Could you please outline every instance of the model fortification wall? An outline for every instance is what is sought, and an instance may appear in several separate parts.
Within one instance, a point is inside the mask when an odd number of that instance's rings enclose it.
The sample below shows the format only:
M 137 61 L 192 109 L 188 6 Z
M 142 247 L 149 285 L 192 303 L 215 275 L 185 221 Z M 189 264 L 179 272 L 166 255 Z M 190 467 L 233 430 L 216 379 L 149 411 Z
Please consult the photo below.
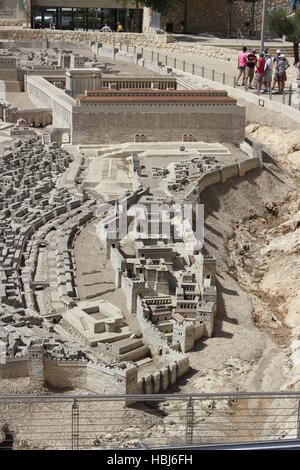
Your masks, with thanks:
M 256 143 L 255 149 L 252 150 L 253 156 L 235 164 L 231 165 L 224 166 L 220 169 L 214 170 L 201 176 L 197 182 L 195 183 L 193 187 L 185 197 L 186 200 L 198 200 L 200 203 L 200 196 L 203 191 L 207 188 L 215 184 L 221 183 L 225 183 L 229 179 L 236 177 L 243 177 L 247 173 L 253 170 L 262 168 L 262 146 Z
M 44 127 L 52 124 L 52 108 L 44 109 L 20 109 L 13 107 L 3 107 L 3 118 L 4 122 L 16 123 L 20 120 L 24 121 L 24 125 L 22 122 L 22 126 L 34 127 L 38 128 L 39 127 Z

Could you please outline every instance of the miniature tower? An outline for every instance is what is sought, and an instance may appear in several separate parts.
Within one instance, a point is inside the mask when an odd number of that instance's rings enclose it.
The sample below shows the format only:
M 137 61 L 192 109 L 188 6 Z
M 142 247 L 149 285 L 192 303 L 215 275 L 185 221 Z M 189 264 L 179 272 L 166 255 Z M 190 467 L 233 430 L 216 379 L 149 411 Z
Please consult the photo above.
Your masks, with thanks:
M 194 326 L 192 322 L 173 322 L 173 335 L 172 344 L 173 346 L 180 345 L 180 351 L 185 353 L 193 349 L 194 345 Z
M 44 385 L 44 349 L 43 344 L 34 344 L 29 347 L 28 356 L 28 366 L 30 383 L 30 387 L 33 392 L 38 392 L 42 390 Z

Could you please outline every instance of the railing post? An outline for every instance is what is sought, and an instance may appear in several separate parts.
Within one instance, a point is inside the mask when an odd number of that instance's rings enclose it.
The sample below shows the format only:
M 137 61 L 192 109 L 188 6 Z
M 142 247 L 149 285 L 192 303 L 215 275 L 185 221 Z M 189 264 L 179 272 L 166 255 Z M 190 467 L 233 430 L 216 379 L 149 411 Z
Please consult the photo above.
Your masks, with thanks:
M 159 57 L 160 59 L 159 53 L 157 53 L 157 64 L 159 61 Z
M 285 104 L 285 91 L 283 90 L 282 100 L 282 104 Z
M 292 84 L 290 84 L 289 89 L 289 96 L 288 105 L 291 106 L 292 96 Z
M 236 78 L 234 75 L 233 82 L 233 87 L 236 88 Z
M 298 403 L 298 412 L 297 427 L 297 439 L 300 439 L 300 400 Z
M 226 80 L 226 78 L 225 71 L 222 76 L 222 82 L 225 86 Z
M 72 442 L 72 450 L 79 450 L 79 407 L 76 399 L 74 399 L 74 401 L 72 405 L 72 434 L 71 438 Z
M 206 77 L 205 76 L 205 69 L 203 65 L 202 67 L 202 78 Z
M 269 96 L 270 100 L 272 100 L 272 87 L 270 87 Z
M 168 57 L 169 56 L 165 55 L 165 64 L 167 67 L 168 63 Z
M 126 47 L 126 52 L 129 53 L 129 43 L 127 40 Z
M 192 67 L 192 74 L 195 75 L 195 65 L 193 62 Z
M 186 66 L 185 68 L 186 64 L 184 60 L 183 62 L 183 72 L 185 72 L 185 70 Z
M 186 417 L 186 445 L 192 445 L 193 443 L 193 435 L 194 415 L 194 403 L 191 396 L 187 402 Z
M 175 57 L 174 59 L 174 69 L 178 68 L 177 67 L 177 61 Z
M 212 73 L 212 81 L 215 81 L 215 71 L 213 68 Z
M 151 61 L 153 64 L 154 60 L 154 52 L 152 49 L 151 54 Z

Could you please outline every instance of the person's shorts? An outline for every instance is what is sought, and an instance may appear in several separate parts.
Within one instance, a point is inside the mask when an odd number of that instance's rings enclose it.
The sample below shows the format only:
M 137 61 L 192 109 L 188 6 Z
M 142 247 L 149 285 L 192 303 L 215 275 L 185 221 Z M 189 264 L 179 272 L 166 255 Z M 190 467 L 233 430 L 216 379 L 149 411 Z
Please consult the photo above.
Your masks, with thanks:
M 277 70 L 274 74 L 274 80 L 279 81 L 280 80 L 279 73 Z
M 256 71 L 254 79 L 256 84 L 258 84 L 262 85 L 263 81 L 263 76 L 264 78 L 263 74 L 257 73 Z
M 287 81 L 287 76 L 285 71 L 281 71 L 283 72 L 279 72 L 279 80 L 281 81 L 285 81 L 283 82 Z
M 246 67 L 247 66 L 238 66 L 238 69 L 242 71 L 245 71 Z
M 272 70 L 266 70 L 264 77 L 264 81 L 265 83 L 267 82 L 271 82 L 272 80 Z
M 254 67 L 246 67 L 246 74 L 247 80 L 248 78 L 251 82 L 253 80 L 254 76 L 254 69 L 255 71 Z

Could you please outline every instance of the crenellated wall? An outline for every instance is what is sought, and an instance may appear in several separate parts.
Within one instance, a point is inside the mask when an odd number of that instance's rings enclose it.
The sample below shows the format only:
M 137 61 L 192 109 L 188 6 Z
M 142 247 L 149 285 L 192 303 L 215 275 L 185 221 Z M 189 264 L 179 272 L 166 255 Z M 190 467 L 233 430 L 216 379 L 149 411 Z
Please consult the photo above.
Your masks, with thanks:
M 238 176 L 242 177 L 248 172 L 258 168 L 262 168 L 262 147 L 258 145 L 252 150 L 253 156 L 247 159 L 236 164 L 225 166 L 223 168 L 212 171 L 201 176 L 197 182 L 189 192 L 186 196 L 185 200 L 196 200 L 200 203 L 200 196 L 203 191 L 208 187 L 221 182 L 224 183 L 229 179 Z

